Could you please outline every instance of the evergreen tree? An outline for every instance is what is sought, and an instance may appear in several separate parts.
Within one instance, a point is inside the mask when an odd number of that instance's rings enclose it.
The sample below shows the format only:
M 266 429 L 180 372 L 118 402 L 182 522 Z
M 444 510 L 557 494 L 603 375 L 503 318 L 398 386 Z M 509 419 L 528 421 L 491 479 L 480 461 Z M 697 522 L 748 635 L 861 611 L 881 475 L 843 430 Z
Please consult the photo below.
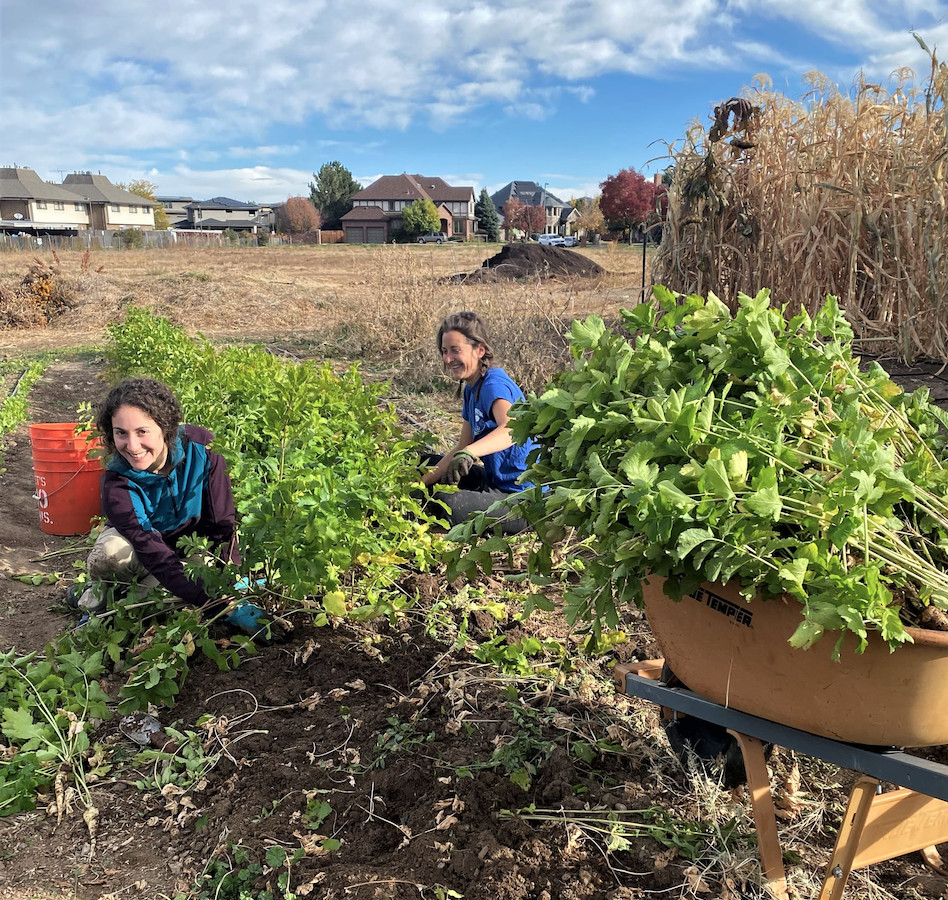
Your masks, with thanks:
M 479 198 L 474 207 L 475 215 L 478 221 L 480 230 L 486 233 L 488 241 L 495 242 L 500 241 L 500 218 L 493 202 L 487 192 L 486 188 L 482 188 Z
M 352 209 L 352 196 L 362 189 L 362 185 L 354 179 L 350 171 L 338 161 L 332 161 L 321 166 L 318 172 L 313 174 L 315 181 L 310 183 L 310 199 L 321 215 L 323 227 L 330 229 L 340 229 L 342 217 Z

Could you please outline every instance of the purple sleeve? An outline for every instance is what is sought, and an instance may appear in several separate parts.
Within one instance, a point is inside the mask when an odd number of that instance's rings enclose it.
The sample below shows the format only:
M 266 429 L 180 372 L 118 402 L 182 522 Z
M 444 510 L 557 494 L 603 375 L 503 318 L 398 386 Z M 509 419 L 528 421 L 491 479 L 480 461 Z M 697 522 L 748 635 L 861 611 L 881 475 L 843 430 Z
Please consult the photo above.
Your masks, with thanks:
M 189 579 L 186 575 L 182 561 L 172 547 L 168 545 L 157 530 L 144 527 L 133 506 L 127 479 L 116 473 L 107 470 L 102 479 L 102 509 L 109 523 L 130 542 L 142 565 L 171 593 L 192 605 L 204 605 L 209 599 L 200 583 Z
M 229 562 L 239 565 L 242 560 L 237 546 L 235 528 L 236 512 L 231 483 L 225 460 L 221 455 L 208 451 L 209 471 L 204 495 L 203 510 L 197 533 L 209 538 L 225 562 Z

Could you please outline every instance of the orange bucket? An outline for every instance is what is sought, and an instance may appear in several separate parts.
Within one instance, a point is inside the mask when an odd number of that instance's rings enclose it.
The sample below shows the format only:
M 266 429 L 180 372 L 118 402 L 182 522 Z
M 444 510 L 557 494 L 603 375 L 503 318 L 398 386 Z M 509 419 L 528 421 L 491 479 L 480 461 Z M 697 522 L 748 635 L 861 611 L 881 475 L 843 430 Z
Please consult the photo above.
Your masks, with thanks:
M 89 451 L 102 445 L 99 440 L 87 443 L 85 434 L 75 435 L 76 423 L 42 423 L 30 425 L 30 431 L 36 487 L 34 498 L 38 501 L 40 526 L 45 533 L 57 535 L 74 535 L 90 533 L 92 526 L 92 520 L 101 515 L 100 482 L 102 467 L 99 458 L 89 459 Z

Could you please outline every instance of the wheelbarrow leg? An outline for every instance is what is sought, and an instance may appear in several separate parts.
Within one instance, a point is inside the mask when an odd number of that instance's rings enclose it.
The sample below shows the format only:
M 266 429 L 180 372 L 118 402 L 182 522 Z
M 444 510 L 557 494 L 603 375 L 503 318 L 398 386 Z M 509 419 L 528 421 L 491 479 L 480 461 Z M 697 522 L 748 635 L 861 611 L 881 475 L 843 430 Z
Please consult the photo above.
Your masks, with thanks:
M 778 900 L 790 900 L 779 840 L 769 775 L 761 741 L 748 735 L 729 729 L 739 744 L 745 765 L 747 783 L 751 799 L 761 865 L 768 889 Z

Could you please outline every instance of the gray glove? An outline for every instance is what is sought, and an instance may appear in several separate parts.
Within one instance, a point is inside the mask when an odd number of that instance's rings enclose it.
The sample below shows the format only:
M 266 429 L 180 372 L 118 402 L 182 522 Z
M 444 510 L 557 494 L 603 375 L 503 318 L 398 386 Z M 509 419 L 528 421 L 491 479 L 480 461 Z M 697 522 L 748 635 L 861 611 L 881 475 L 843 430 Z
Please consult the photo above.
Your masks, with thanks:
M 470 472 L 476 461 L 474 455 L 463 449 L 456 452 L 448 466 L 445 476 L 445 483 L 452 485 L 458 484 L 462 478 Z

